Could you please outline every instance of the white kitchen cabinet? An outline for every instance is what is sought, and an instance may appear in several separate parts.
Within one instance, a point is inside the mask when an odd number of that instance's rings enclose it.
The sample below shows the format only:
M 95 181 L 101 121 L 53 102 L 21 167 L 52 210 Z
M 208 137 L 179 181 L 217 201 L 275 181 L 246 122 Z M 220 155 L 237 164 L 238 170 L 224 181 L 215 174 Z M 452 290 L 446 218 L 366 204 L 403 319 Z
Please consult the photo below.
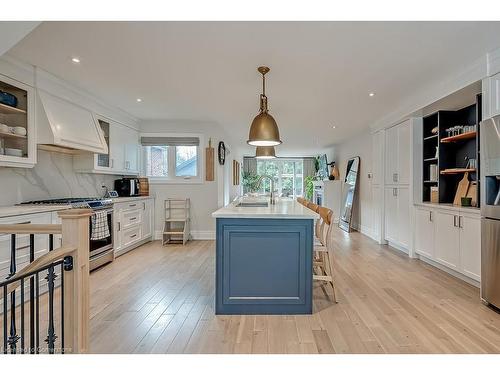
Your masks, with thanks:
M 409 247 L 411 241 L 410 226 L 410 212 L 409 191 L 409 187 L 385 187 L 385 239 L 392 245 L 406 251 Z
M 482 100 L 483 106 L 483 119 L 485 119 L 500 115 L 500 73 L 497 73 L 496 75 L 483 79 L 482 83 L 483 91 L 483 96 Z
M 433 215 L 433 210 L 424 208 L 417 207 L 415 211 L 415 252 L 426 257 L 430 259 L 434 259 L 434 245 L 435 227 Z
M 114 237 L 113 244 L 115 256 L 121 255 L 152 239 L 153 235 L 153 218 L 154 200 L 151 198 L 136 198 L 138 199 L 129 200 L 125 202 L 114 203 L 113 208 L 114 232 Z
M 384 190 L 385 192 L 384 200 L 385 202 L 385 239 L 390 242 L 397 243 L 397 223 L 398 211 L 397 192 L 396 194 L 397 188 L 386 187 Z
M 459 215 L 453 211 L 437 210 L 435 216 L 436 228 L 435 226 L 436 233 L 434 250 L 435 248 L 435 257 L 438 262 L 453 270 L 459 270 L 460 252 L 460 241 L 458 227 L 458 221 Z
M 90 173 L 115 174 L 130 175 L 139 175 L 139 136 L 138 131 L 101 116 L 97 116 L 102 131 L 108 146 L 108 154 L 88 154 L 75 156 L 74 161 L 74 167 L 77 172 Z
M 385 131 L 385 185 L 391 185 L 397 183 L 398 163 L 397 164 L 398 156 L 398 128 L 399 127 L 395 126 L 390 128 Z
M 372 183 L 374 185 L 379 185 L 383 183 L 383 178 L 382 174 L 383 170 L 383 153 L 384 131 L 378 131 L 372 135 L 372 176 L 373 174 Z
M 479 211 L 468 210 L 458 207 L 441 207 L 437 204 L 418 205 L 415 210 L 415 251 L 424 257 L 445 266 L 445 270 L 450 269 L 464 275 L 469 279 L 480 281 L 480 273 L 481 253 L 480 248 L 481 240 L 480 216 Z
M 374 185 L 372 188 L 372 202 L 373 212 L 372 210 L 373 229 L 374 239 L 380 243 L 381 241 L 381 214 L 383 198 L 383 189 L 378 185 Z
M 461 271 L 467 276 L 475 280 L 480 280 L 481 256 L 481 223 L 479 217 L 465 214 L 461 214 L 459 219 L 460 247 Z

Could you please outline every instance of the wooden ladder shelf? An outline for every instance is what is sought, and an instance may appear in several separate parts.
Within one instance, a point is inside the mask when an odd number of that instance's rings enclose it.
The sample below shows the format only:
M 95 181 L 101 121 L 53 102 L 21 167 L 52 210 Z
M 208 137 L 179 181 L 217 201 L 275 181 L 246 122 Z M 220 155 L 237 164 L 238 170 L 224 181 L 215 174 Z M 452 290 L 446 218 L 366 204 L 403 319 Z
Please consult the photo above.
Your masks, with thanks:
M 191 238 L 190 231 L 190 198 L 183 199 L 167 198 L 164 203 L 165 213 L 165 217 L 163 233 L 163 245 L 174 243 L 182 243 L 183 245 Z

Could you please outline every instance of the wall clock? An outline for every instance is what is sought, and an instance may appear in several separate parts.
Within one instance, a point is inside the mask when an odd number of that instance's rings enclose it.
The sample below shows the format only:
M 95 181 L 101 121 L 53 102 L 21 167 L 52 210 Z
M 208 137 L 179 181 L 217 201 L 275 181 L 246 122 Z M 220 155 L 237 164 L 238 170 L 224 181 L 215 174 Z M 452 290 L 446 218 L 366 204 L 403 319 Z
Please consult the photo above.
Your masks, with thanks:
M 218 145 L 218 160 L 220 165 L 224 165 L 225 164 L 226 150 L 224 142 L 220 141 Z

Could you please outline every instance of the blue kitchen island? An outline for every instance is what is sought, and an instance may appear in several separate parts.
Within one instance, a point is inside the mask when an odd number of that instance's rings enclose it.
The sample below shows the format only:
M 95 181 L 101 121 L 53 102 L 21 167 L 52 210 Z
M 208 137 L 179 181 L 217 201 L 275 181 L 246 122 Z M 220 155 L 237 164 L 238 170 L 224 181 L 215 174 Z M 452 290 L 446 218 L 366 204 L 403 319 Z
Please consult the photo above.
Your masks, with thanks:
M 216 314 L 312 314 L 312 261 L 314 220 L 320 216 L 291 199 L 278 199 L 275 205 L 271 205 L 266 201 L 241 198 L 218 210 L 211 215 L 216 218 Z

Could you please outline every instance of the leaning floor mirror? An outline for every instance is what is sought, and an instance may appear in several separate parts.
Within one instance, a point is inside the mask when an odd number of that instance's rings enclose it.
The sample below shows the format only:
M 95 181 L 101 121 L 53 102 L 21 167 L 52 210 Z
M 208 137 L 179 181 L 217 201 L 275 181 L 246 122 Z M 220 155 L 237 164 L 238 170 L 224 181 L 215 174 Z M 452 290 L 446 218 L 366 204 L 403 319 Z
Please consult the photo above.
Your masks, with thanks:
M 340 228 L 347 232 L 351 232 L 351 223 L 353 207 L 355 200 L 357 189 L 357 182 L 359 173 L 360 163 L 360 157 L 355 157 L 348 160 L 346 170 L 344 184 L 342 190 L 341 213 L 340 211 L 339 226 Z

